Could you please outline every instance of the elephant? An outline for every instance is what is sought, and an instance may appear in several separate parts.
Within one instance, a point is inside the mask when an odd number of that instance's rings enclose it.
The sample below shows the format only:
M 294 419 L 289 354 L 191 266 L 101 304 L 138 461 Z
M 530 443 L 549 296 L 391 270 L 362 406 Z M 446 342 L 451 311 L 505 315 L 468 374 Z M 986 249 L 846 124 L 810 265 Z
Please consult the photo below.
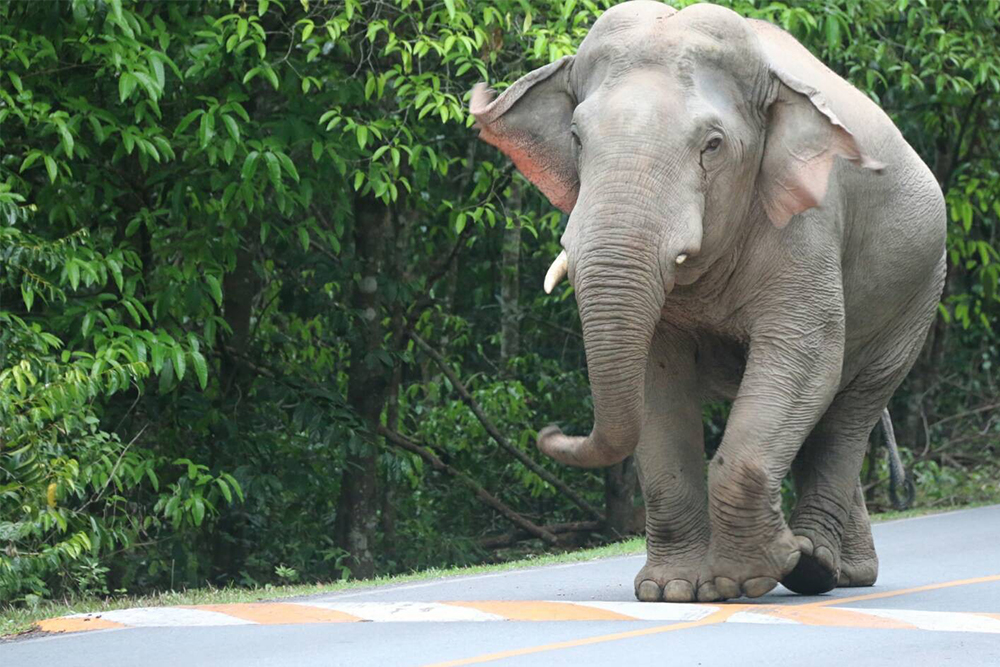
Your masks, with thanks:
M 652 0 L 636 0 L 612 6 L 595 21 L 576 53 L 530 72 L 498 95 L 480 82 L 468 102 L 481 139 L 498 148 L 558 208 L 568 214 L 559 254 L 544 280 L 546 292 L 568 277 L 579 309 L 593 403 L 593 427 L 588 436 L 572 436 L 551 425 L 538 432 L 537 449 L 571 467 L 606 467 L 634 454 L 646 510 L 647 560 L 635 579 L 635 596 L 642 601 L 696 602 L 762 596 L 781 583 L 793 592 L 813 596 L 841 586 L 872 586 L 879 564 L 859 478 L 868 439 L 892 395 L 915 361 L 937 309 L 945 277 L 946 208 L 934 175 L 879 106 L 823 64 L 785 30 L 712 4 L 694 4 L 679 11 Z M 732 401 L 721 444 L 709 462 L 704 453 L 702 403 L 711 400 Z M 788 519 L 781 510 L 781 484 L 791 472 L 797 503 Z

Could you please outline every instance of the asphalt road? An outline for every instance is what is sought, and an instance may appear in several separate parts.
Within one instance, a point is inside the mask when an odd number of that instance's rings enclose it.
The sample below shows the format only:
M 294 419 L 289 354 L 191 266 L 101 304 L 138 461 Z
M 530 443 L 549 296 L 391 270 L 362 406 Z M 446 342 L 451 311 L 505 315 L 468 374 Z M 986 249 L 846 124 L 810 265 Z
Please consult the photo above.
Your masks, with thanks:
M 57 664 L 64 667 L 269 665 L 379 667 L 437 667 L 482 664 L 527 666 L 644 664 L 752 666 L 791 663 L 813 666 L 922 665 L 1000 666 L 1000 505 L 878 524 L 874 531 L 882 569 L 875 587 L 837 590 L 827 595 L 804 598 L 780 588 L 757 600 L 711 605 L 644 604 L 633 601 L 632 580 L 643 561 L 642 555 L 468 577 L 456 577 L 264 604 L 134 610 L 105 613 L 100 617 L 57 619 L 43 626 L 55 630 L 88 629 L 0 644 L 0 667 Z

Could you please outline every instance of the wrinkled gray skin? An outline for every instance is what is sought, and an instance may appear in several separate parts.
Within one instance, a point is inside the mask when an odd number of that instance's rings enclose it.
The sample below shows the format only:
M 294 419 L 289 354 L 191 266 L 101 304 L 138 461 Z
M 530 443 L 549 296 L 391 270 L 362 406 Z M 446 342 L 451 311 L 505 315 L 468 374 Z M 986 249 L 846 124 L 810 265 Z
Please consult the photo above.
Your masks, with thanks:
M 762 595 L 781 582 L 796 592 L 815 594 L 840 586 L 872 585 L 878 566 L 858 477 L 867 439 L 892 394 L 914 361 L 935 311 L 944 279 L 945 207 L 934 177 L 883 112 L 780 29 L 705 3 L 677 11 L 659 3 L 639 0 L 611 8 L 595 24 L 577 53 L 526 75 L 495 99 L 481 84 L 470 101 L 483 139 L 503 150 L 555 205 L 571 214 L 562 241 L 581 316 L 594 403 L 594 427 L 587 437 L 569 437 L 553 426 L 539 432 L 538 448 L 569 466 L 610 465 L 635 452 L 646 506 L 647 561 L 634 582 L 639 600 L 704 601 Z M 701 411 L 703 400 L 733 400 L 722 444 L 705 472 Z M 791 468 L 799 500 L 789 524 L 780 511 L 780 483 Z

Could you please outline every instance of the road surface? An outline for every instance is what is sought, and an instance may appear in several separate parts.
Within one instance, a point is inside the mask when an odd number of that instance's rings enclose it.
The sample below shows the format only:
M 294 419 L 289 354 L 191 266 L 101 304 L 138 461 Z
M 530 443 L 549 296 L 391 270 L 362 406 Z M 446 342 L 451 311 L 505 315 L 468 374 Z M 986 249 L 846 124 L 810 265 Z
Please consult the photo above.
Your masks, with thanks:
M 877 524 L 874 535 L 881 562 L 880 580 L 874 588 L 840 589 L 824 596 L 802 597 L 780 588 L 757 600 L 706 605 L 638 603 L 633 598 L 632 579 L 644 560 L 640 555 L 482 575 L 440 579 L 269 603 L 125 610 L 46 621 L 43 627 L 64 632 L 0 644 L 0 665 L 6 667 L 53 664 L 63 667 L 271 665 L 377 667 L 438 667 L 481 664 L 513 666 L 684 665 L 743 667 L 789 663 L 823 666 L 903 665 L 907 667 L 949 665 L 996 667 L 1000 664 L 1000 505 Z

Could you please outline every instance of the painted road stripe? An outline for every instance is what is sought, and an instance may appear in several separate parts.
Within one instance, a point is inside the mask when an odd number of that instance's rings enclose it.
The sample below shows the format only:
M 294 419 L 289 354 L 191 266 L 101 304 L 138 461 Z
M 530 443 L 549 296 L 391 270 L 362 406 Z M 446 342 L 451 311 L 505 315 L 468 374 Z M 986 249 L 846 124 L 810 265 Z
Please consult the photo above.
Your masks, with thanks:
M 341 611 L 292 603 L 232 603 L 234 604 L 203 605 L 192 608 L 218 612 L 257 624 L 266 625 L 291 624 L 359 622 L 365 619 Z
M 577 604 L 615 612 L 633 620 L 668 621 L 684 622 L 701 620 L 722 607 L 699 604 L 671 603 L 661 603 L 653 604 L 634 601 L 620 602 L 590 601 Z
M 37 623 L 41 631 L 59 633 L 88 631 L 125 628 L 130 626 L 106 620 L 97 615 L 85 615 L 77 617 L 70 616 L 43 620 Z
M 636 620 L 636 616 L 623 614 L 609 609 L 576 603 L 542 601 L 536 602 L 508 601 L 447 602 L 450 605 L 472 608 L 506 620 L 523 621 L 572 621 L 585 620 L 592 621 L 615 620 Z
M 394 603 L 372 602 L 340 602 L 334 603 L 313 602 L 309 603 L 298 603 L 303 606 L 316 607 L 343 612 L 367 621 L 380 622 L 457 622 L 468 621 L 477 622 L 510 620 L 502 616 L 474 609 L 445 603 L 427 602 L 398 602 Z
M 686 624 L 716 617 L 716 623 L 803 625 L 822 627 L 846 627 L 876 629 L 913 629 L 948 632 L 1000 633 L 1000 617 L 988 614 L 913 610 L 822 607 L 807 605 L 780 606 L 753 604 L 705 605 L 674 603 L 526 601 L 464 601 L 460 602 L 330 602 L 254 603 L 129 609 L 77 615 L 43 621 L 38 626 L 46 632 L 62 632 L 137 627 L 173 627 L 371 622 L 610 621 L 653 621 Z M 728 611 L 723 619 L 718 612 Z
M 67 618 L 74 619 L 92 618 L 96 617 L 103 621 L 115 623 L 127 627 L 176 627 L 250 625 L 254 623 L 228 614 L 197 608 L 171 607 L 144 607 L 139 608 L 107 611 L 96 614 L 77 614 Z
M 953 612 L 938 612 L 914 610 L 903 610 L 855 609 L 865 615 L 870 615 L 908 624 L 912 627 L 924 630 L 959 632 L 975 632 L 1000 634 L 1000 621 L 980 614 Z

